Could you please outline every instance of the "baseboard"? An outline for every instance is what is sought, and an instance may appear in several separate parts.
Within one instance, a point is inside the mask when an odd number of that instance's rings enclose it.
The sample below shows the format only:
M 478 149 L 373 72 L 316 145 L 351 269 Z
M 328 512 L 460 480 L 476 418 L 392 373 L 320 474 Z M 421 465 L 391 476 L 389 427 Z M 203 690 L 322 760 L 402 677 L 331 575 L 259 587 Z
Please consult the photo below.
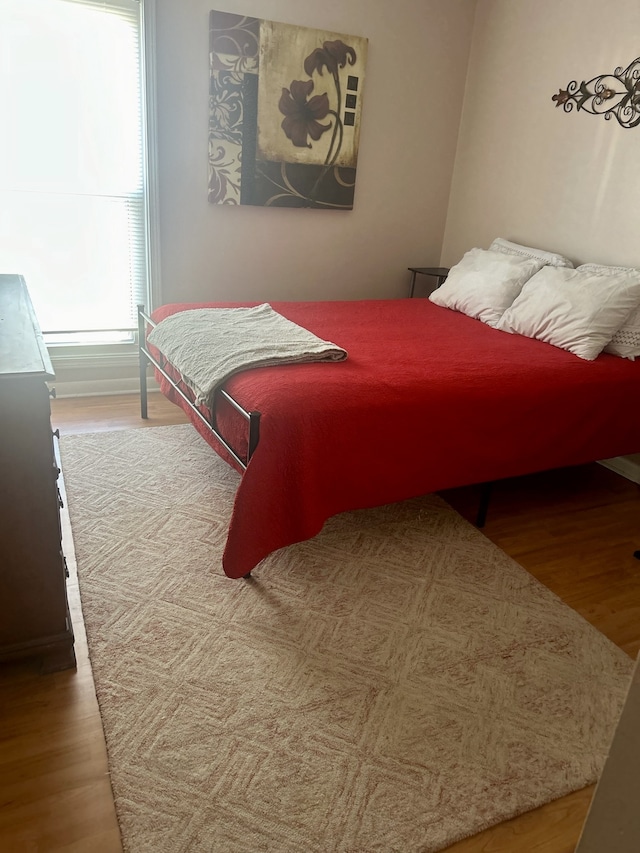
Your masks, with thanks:
M 635 483 L 640 484 L 640 454 L 634 454 L 629 456 L 622 456 L 604 460 L 600 460 L 599 464 L 617 473 Z
M 127 395 L 139 394 L 139 380 L 135 378 L 119 378 L 117 379 L 99 379 L 59 382 L 54 380 L 50 385 L 55 388 L 57 398 Z M 159 392 L 159 387 L 154 378 L 150 376 L 147 381 L 149 393 Z

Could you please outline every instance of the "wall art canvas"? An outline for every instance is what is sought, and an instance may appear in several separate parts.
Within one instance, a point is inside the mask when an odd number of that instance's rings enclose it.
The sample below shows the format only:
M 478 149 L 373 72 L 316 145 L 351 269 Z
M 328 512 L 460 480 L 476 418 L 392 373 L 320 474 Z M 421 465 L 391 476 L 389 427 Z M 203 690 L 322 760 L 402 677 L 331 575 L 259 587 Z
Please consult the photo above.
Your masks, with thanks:
M 210 11 L 210 95 L 208 199 L 212 203 L 347 210 L 353 207 L 367 45 L 367 39 L 218 11 Z

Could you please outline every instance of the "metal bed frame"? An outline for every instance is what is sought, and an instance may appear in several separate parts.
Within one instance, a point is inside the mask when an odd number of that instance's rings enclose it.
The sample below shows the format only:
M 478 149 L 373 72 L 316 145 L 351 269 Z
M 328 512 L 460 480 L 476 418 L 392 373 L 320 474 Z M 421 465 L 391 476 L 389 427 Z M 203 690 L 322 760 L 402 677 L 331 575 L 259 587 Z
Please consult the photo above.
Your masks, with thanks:
M 232 457 L 244 472 L 259 442 L 261 413 L 257 411 L 247 411 L 230 395 L 223 388 L 216 391 L 210 420 L 205 416 L 165 368 L 167 363 L 160 363 L 149 351 L 146 338 L 148 327 L 155 328 L 156 322 L 146 313 L 143 305 L 137 305 L 140 396 L 141 418 L 148 419 L 147 397 L 148 393 L 147 378 L 147 367 L 152 364 L 196 415 L 209 432 L 214 436 Z M 216 421 L 216 402 L 219 397 L 224 398 L 247 422 L 248 433 L 247 452 L 244 458 L 232 447 L 219 431 Z
M 168 362 L 160 363 L 148 350 L 146 338 L 148 328 L 155 328 L 156 323 L 145 310 L 144 305 L 138 304 L 137 310 L 141 418 L 148 419 L 147 397 L 148 393 L 147 380 L 147 367 L 152 364 L 176 392 L 187 404 L 206 428 L 228 452 L 243 471 L 247 468 L 248 463 L 256 449 L 259 441 L 261 412 L 257 411 L 248 411 L 223 389 L 218 389 L 216 392 L 210 420 L 205 416 L 165 368 Z M 224 398 L 247 422 L 248 433 L 247 440 L 247 453 L 244 459 L 221 434 L 216 424 L 216 402 L 220 397 Z M 475 524 L 479 529 L 485 525 L 492 492 L 493 482 L 480 483 L 480 492 Z
M 140 396 L 141 418 L 148 419 L 148 402 L 147 367 L 152 364 L 176 392 L 187 404 L 206 428 L 228 452 L 242 470 L 246 470 L 248 464 L 258 445 L 260 434 L 260 423 L 261 413 L 257 411 L 246 411 L 224 388 L 216 391 L 210 420 L 201 412 L 192 400 L 165 369 L 166 363 L 160 363 L 148 350 L 146 337 L 148 328 L 155 328 L 156 322 L 146 313 L 144 305 L 138 304 L 137 311 Z M 222 435 L 217 427 L 216 418 L 216 402 L 219 397 L 224 398 L 247 422 L 247 452 L 244 458 L 236 451 Z M 480 483 L 480 495 L 475 525 L 480 529 L 485 525 L 492 492 L 493 482 Z M 640 561 L 640 550 L 636 550 L 632 555 Z M 250 572 L 245 578 L 251 577 Z

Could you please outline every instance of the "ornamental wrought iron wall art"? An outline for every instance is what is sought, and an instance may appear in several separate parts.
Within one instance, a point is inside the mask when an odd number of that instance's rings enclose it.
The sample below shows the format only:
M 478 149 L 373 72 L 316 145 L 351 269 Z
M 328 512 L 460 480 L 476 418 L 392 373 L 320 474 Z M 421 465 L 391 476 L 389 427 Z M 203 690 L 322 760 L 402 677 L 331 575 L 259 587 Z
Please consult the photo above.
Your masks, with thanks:
M 338 34 L 214 10 L 210 12 L 209 174 L 208 197 L 209 203 L 279 207 L 306 207 L 349 210 L 353 207 L 364 75 L 368 43 L 366 38 Z
M 587 81 L 583 81 L 578 85 L 577 81 L 571 81 L 565 90 L 560 89 L 559 93 L 551 97 L 557 107 L 562 106 L 565 112 L 571 112 L 575 103 L 577 110 L 584 110 L 595 115 L 603 115 L 607 121 L 614 117 L 623 128 L 637 127 L 640 123 L 640 56 L 624 68 L 618 66 L 612 74 L 602 74 Z

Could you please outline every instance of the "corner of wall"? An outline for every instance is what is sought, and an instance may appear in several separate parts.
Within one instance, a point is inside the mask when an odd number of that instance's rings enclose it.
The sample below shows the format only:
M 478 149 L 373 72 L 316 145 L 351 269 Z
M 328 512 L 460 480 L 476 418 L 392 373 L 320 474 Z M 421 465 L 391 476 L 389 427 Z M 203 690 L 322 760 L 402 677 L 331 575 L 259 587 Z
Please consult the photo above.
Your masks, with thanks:
M 472 53 L 474 49 L 479 9 L 480 0 L 474 0 L 474 12 L 469 41 L 469 49 L 467 55 L 467 64 L 466 68 L 464 90 L 460 108 L 460 115 L 458 125 L 458 131 L 456 135 L 454 162 L 449 189 L 442 240 L 439 259 L 439 265 L 442 266 L 446 250 L 446 246 L 450 221 L 450 210 L 459 152 L 463 119 L 464 119 L 469 87 L 469 73 L 471 65 Z

